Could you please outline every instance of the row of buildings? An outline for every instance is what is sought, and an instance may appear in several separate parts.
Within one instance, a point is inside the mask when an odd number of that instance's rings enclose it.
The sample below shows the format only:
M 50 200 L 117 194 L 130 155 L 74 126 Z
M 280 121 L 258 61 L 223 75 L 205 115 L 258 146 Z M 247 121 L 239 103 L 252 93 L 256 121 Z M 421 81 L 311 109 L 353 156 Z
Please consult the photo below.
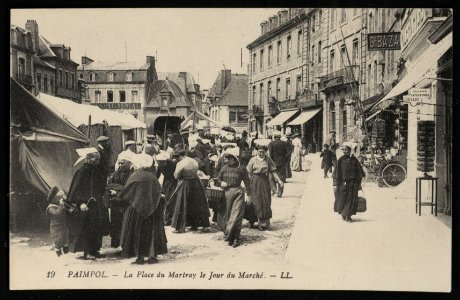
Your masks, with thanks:
M 43 93 L 71 100 L 82 104 L 95 105 L 101 108 L 131 114 L 141 121 L 146 123 L 150 134 L 162 133 L 166 127 L 171 132 L 179 131 L 180 120 L 194 111 L 202 112 L 202 94 L 198 85 L 190 72 L 157 72 L 155 64 L 155 56 L 146 56 L 146 61 L 141 63 L 129 62 L 116 62 L 96 61 L 87 56 L 81 57 L 81 65 L 71 59 L 71 48 L 64 45 L 51 43 L 39 32 L 39 26 L 35 20 L 28 20 L 23 28 L 14 25 L 10 26 L 10 76 L 24 86 L 34 95 Z
M 417 168 L 417 122 L 421 120 L 431 120 L 436 122 L 436 153 L 433 176 L 438 177 L 438 210 L 448 215 L 451 211 L 452 103 L 452 13 L 450 9 L 410 8 L 402 9 L 380 8 L 291 8 L 282 10 L 260 24 L 261 32 L 259 37 L 247 45 L 250 59 L 248 66 L 248 100 L 249 130 L 259 132 L 268 137 L 274 129 L 285 131 L 289 129 L 301 133 L 306 147 L 313 151 L 320 151 L 331 130 L 337 131 L 337 143 L 353 140 L 383 153 L 396 150 L 397 154 L 394 158 L 407 167 L 407 181 L 415 195 L 415 178 L 423 175 Z M 423 98 L 410 97 L 414 87 L 426 94 Z

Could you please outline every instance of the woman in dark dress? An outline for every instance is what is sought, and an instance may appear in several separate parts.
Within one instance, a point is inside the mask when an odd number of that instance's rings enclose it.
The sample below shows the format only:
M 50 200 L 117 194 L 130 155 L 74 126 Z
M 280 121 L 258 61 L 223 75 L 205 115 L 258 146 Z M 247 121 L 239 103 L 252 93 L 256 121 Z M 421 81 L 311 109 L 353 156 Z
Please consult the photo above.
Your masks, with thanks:
M 124 216 L 121 237 L 122 255 L 125 257 L 138 257 L 133 263 L 138 264 L 142 264 L 145 262 L 144 257 L 148 257 L 148 264 L 158 263 L 157 255 L 167 253 L 167 241 L 164 226 L 163 216 L 164 208 L 164 201 L 160 194 L 160 185 L 156 177 L 152 171 L 153 159 L 150 155 L 144 154 L 137 154 L 134 162 L 135 170 L 129 178 L 123 191 L 118 196 L 129 204 Z
M 178 181 L 176 189 L 168 200 L 167 209 L 168 210 L 172 209 L 173 213 L 172 222 L 171 226 L 175 228 L 174 233 L 184 233 L 186 226 L 191 226 L 191 230 L 197 230 L 198 227 L 203 227 L 203 231 L 207 231 L 210 225 L 209 220 L 210 213 L 205 193 L 205 191 L 197 174 L 199 166 L 197 162 L 192 158 L 188 157 L 184 149 L 174 153 L 178 160 L 174 176 Z
M 241 226 L 244 216 L 245 211 L 244 190 L 240 183 L 243 181 L 247 189 L 248 201 L 250 201 L 251 190 L 249 178 L 245 167 L 240 165 L 235 154 L 228 153 L 224 155 L 227 160 L 227 164 L 223 166 L 218 175 L 217 182 L 225 191 L 226 208 L 223 220 L 222 229 L 225 235 L 225 241 L 227 241 L 230 246 L 236 247 L 240 245 L 240 239 Z
M 161 174 L 163 174 L 163 182 L 161 190 L 161 193 L 165 195 L 166 201 L 170 198 L 174 191 L 177 185 L 177 180 L 174 176 L 175 169 L 177 164 L 175 160 L 169 158 L 169 154 L 163 151 L 155 157 L 158 163 L 158 167 L 156 173 L 157 178 L 160 178 Z M 171 222 L 173 211 L 169 210 L 165 210 L 165 225 L 170 226 Z
M 272 159 L 267 154 L 267 146 L 258 146 L 258 155 L 251 158 L 246 168 L 251 177 L 250 184 L 252 194 L 251 201 L 254 205 L 258 219 L 258 229 L 263 231 L 269 228 L 272 215 L 271 204 L 271 191 L 269 179 L 270 172 L 281 187 L 282 187 L 283 183 L 278 174 L 276 166 Z

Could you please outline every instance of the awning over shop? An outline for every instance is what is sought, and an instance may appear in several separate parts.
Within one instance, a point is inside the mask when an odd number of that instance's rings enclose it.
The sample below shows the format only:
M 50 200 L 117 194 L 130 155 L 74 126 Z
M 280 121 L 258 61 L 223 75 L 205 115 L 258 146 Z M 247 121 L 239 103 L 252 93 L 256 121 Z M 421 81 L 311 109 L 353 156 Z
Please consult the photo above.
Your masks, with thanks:
M 298 109 L 294 109 L 296 110 L 285 111 L 281 112 L 273 119 L 266 124 L 266 126 L 271 126 L 282 125 L 291 117 L 296 113 L 298 112 Z
M 371 109 L 375 107 L 385 101 L 401 94 L 413 87 L 422 80 L 423 80 L 430 71 L 437 68 L 437 62 L 441 57 L 452 45 L 452 33 L 450 33 L 436 44 L 430 45 L 428 49 L 418 58 L 408 70 L 407 75 L 384 97 L 374 105 Z
M 307 122 L 317 114 L 322 108 L 322 107 L 318 108 L 312 109 L 305 111 L 304 111 L 295 119 L 289 123 L 287 124 L 290 125 L 299 125 L 303 124 Z

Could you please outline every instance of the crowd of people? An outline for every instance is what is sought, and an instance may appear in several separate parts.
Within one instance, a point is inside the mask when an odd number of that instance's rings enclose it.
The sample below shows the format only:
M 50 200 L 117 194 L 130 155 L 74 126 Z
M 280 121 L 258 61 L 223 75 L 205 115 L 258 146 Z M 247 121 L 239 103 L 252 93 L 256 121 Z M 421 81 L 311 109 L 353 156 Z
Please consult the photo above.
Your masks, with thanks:
M 180 234 L 200 229 L 208 233 L 212 222 L 223 232 L 225 242 L 236 248 L 241 244 L 240 235 L 243 219 L 248 219 L 251 228 L 263 231 L 269 229 L 272 216 L 271 201 L 273 196 L 282 197 L 286 178 L 292 177 L 292 171 L 301 171 L 301 142 L 297 135 L 287 138 L 282 137 L 280 132 L 275 132 L 273 140 L 266 146 L 248 140 L 247 132 L 236 138 L 214 136 L 210 139 L 202 132 L 192 132 L 184 143 L 173 143 L 169 136 L 161 146 L 156 140 L 150 140 L 140 148 L 134 141 L 126 141 L 124 150 L 118 156 L 114 168 L 110 165 L 110 138 L 103 136 L 99 137 L 97 147 L 77 149 L 80 158 L 74 165 L 81 164 L 74 176 L 68 193 L 56 187 L 52 188 L 48 196 L 49 205 L 47 210 L 50 220 L 50 229 L 58 256 L 70 252 L 82 252 L 80 259 L 97 259 L 105 256 L 100 252 L 103 236 L 110 236 L 110 246 L 114 248 L 121 247 L 120 255 L 124 257 L 135 257 L 135 264 L 158 263 L 157 256 L 167 253 L 167 239 L 164 226 L 171 226 L 174 233 Z M 212 182 L 213 187 L 223 190 L 223 195 L 218 204 L 212 206 L 212 220 L 204 182 Z

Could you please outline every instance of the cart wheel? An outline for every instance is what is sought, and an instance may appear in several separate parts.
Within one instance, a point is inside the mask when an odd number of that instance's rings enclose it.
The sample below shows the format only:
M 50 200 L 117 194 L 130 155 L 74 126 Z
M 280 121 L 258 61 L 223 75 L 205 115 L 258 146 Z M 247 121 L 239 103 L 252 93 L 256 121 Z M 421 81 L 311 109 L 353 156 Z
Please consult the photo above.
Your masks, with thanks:
M 383 168 L 382 175 L 382 179 L 384 184 L 389 187 L 395 187 L 400 184 L 400 183 L 406 179 L 406 171 L 404 167 L 402 165 L 394 163 L 390 163 Z

